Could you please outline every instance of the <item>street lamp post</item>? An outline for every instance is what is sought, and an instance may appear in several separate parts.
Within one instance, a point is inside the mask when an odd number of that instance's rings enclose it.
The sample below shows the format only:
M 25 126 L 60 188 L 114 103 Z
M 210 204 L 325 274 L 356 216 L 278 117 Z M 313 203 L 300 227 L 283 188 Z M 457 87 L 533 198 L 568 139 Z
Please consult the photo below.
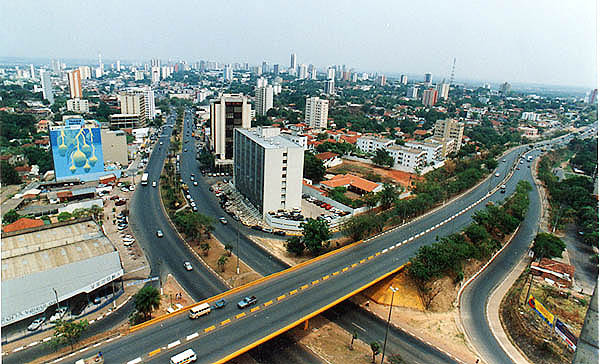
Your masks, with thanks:
M 386 333 L 385 335 L 383 349 L 382 351 L 381 364 L 383 364 L 385 355 L 385 351 L 387 342 L 387 338 L 389 329 L 389 325 L 391 318 L 394 294 L 398 291 L 398 289 L 391 286 L 389 288 L 392 292 L 392 299 L 391 299 L 389 312 L 386 329 Z
M 52 288 L 55 294 L 56 301 L 57 305 L 57 309 L 60 309 L 58 295 L 56 289 Z
M 238 276 L 240 272 L 239 265 L 239 229 L 237 232 L 237 242 L 236 253 L 237 259 L 236 272 Z

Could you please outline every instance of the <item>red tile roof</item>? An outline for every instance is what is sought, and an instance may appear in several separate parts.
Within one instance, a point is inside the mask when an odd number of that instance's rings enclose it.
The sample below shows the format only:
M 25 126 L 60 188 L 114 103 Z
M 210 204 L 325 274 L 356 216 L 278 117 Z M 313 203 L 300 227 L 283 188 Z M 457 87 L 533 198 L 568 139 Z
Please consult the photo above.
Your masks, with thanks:
M 367 192 L 371 192 L 376 189 L 379 185 L 376 183 L 362 178 L 351 174 L 346 174 L 344 175 L 335 175 L 331 180 L 324 181 L 320 184 L 331 188 L 346 186 L 351 186 Z
M 428 133 L 426 130 L 420 129 L 416 129 L 418 130 L 415 130 L 413 134 L 416 135 L 424 136 L 425 135 Z
M 340 137 L 344 142 L 352 144 L 356 144 L 357 140 L 360 137 L 356 135 L 353 136 L 349 135 L 343 135 Z
M 42 226 L 45 225 L 43 221 L 39 219 L 21 218 L 14 222 L 15 223 L 9 224 L 3 227 L 4 232 L 11 232 L 18 231 L 30 228 Z
M 323 161 L 326 160 L 340 156 L 339 155 L 339 154 L 331 152 L 325 152 L 314 155 L 316 158 Z

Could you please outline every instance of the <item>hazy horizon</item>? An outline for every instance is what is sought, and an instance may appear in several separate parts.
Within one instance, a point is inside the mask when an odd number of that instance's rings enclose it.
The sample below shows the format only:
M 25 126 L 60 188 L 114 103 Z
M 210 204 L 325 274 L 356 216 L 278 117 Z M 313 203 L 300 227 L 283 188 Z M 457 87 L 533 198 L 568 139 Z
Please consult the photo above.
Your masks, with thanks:
M 298 62 L 322 67 L 333 64 L 343 64 L 360 71 L 387 73 L 405 73 L 415 75 L 432 72 L 435 80 L 449 77 L 453 58 L 456 57 L 456 78 L 500 82 L 595 88 L 597 80 L 596 37 L 596 5 L 595 1 L 575 0 L 570 2 L 548 1 L 532 4 L 515 1 L 472 3 L 466 1 L 402 3 L 398 2 L 352 2 L 343 4 L 309 1 L 291 5 L 263 1 L 196 4 L 188 0 L 167 4 L 163 2 L 109 0 L 98 4 L 69 1 L 54 1 L 47 4 L 15 2 L 3 2 L 0 7 L 4 33 L 0 40 L 1 57 L 22 58 L 96 59 L 100 51 L 104 60 L 148 60 L 152 58 L 193 61 L 203 59 L 226 63 L 279 64 L 285 68 L 289 66 L 290 53 L 296 53 Z

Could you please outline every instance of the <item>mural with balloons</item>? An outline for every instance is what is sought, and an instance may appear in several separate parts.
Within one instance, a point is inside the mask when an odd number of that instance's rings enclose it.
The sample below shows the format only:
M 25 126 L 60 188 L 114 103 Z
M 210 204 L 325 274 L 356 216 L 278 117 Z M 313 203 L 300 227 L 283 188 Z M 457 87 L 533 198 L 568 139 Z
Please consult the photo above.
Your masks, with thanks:
M 50 130 L 50 137 L 55 169 L 55 175 L 57 180 L 74 177 L 82 177 L 86 175 L 94 175 L 98 173 L 104 172 L 104 163 L 103 159 L 100 128 L 97 127 L 73 125 L 74 126 L 55 127 Z

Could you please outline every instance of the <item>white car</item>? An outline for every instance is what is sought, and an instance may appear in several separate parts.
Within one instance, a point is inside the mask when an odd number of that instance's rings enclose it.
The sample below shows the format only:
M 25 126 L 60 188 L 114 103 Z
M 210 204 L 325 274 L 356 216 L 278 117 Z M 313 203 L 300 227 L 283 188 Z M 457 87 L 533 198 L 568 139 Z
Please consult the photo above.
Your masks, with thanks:
M 162 231 L 163 230 L 157 230 L 156 234 L 158 238 L 162 238 L 164 235 Z
M 50 321 L 50 322 L 54 322 L 59 320 L 63 318 L 66 313 L 68 309 L 68 307 L 64 306 L 65 307 L 60 307 L 55 313 L 55 314 L 51 316 Z
M 193 184 L 194 186 L 198 186 L 198 182 L 196 181 L 194 181 Z
M 152 182 L 152 187 L 156 187 L 157 186 L 157 182 L 155 181 Z
M 499 173 L 495 173 L 495 177 L 500 177 L 500 174 Z
M 184 261 L 184 266 L 187 271 L 192 271 L 193 269 L 192 265 L 191 264 L 191 263 L 186 261 L 185 263 Z
M 227 224 L 227 219 L 226 221 L 225 217 L 220 217 L 219 220 L 222 224 Z
M 40 317 L 32 322 L 27 328 L 27 330 L 31 331 L 35 331 L 39 329 L 46 320 L 46 317 Z

